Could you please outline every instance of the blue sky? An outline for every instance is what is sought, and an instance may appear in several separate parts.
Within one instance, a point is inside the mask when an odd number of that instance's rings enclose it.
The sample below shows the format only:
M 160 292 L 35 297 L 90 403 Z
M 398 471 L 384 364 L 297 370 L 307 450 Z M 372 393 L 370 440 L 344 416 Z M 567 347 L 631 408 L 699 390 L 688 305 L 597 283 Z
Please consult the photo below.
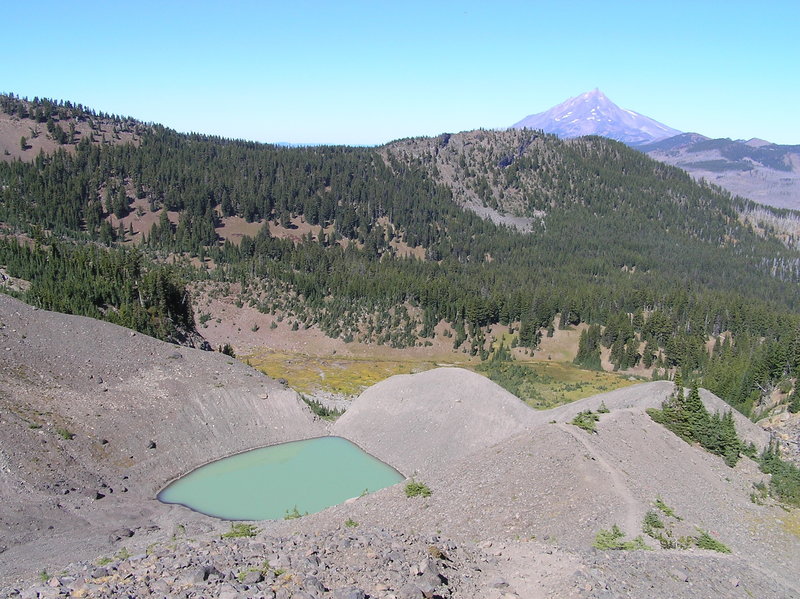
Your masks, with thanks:
M 749 2 L 730 1 L 482 2 L 350 1 L 161 2 L 10 2 L 3 6 L 0 42 L 0 91 L 80 102 L 96 109 L 164 124 L 175 129 L 269 142 L 374 144 L 404 137 L 505 126 L 596 87 L 622 107 L 635 110 L 675 128 L 716 137 L 761 137 L 777 143 L 800 143 L 800 4 L 797 0 Z

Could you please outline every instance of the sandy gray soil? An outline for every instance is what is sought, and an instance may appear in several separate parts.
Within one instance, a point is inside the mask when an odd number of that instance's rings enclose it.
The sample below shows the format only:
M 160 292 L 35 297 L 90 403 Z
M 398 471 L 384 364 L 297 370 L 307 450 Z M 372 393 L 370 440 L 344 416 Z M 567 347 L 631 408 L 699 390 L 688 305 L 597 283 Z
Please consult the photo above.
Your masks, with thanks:
M 667 381 L 634 386 L 538 413 L 481 376 L 454 367 L 394 377 L 367 390 L 331 429 L 431 487 L 430 498 L 406 498 L 401 484 L 297 520 L 258 523 L 259 534 L 249 539 L 220 539 L 229 524 L 154 500 L 154 493 L 168 480 L 212 459 L 249 448 L 328 433 L 292 391 L 225 356 L 165 344 L 106 323 L 43 312 L 0 295 L 0 590 L 22 596 L 72 596 L 367 597 L 799 597 L 800 545 L 797 512 L 751 502 L 752 485 L 767 478 L 746 458 L 731 470 L 719 458 L 687 444 L 649 419 L 643 408 L 658 405 L 673 389 Z M 617 523 L 629 538 L 642 534 L 642 518 L 659 497 L 681 517 L 679 534 L 706 530 L 733 550 L 729 555 L 703 550 L 662 550 L 647 536 L 652 551 L 608 552 L 590 548 L 597 531 Z M 577 411 L 597 408 L 602 400 L 609 409 L 592 435 L 568 423 Z M 763 445 L 766 433 L 747 420 L 739 420 L 739 433 Z M 725 404 L 706 392 L 702 398 L 713 410 Z M 35 576 L 43 570 L 55 574 L 42 584 Z
M 66 546 L 71 557 L 95 557 L 106 545 L 110 532 L 123 526 L 151 528 L 171 510 L 154 499 L 155 493 L 171 479 L 213 459 L 255 447 L 325 434 L 325 426 L 311 415 L 295 393 L 225 355 L 170 345 L 94 319 L 43 312 L 0 294 L 0 505 L 0 543 L 6 550 L 0 554 L 0 573 L 3 577 L 43 567 L 50 555 L 63 558 Z

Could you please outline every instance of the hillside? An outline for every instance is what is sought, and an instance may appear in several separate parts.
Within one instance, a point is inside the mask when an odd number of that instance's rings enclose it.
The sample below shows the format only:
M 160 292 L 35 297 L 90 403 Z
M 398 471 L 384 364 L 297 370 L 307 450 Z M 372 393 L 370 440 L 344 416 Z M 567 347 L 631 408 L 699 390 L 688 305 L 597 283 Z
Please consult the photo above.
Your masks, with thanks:
M 0 96 L 0 160 L 8 162 L 16 159 L 26 162 L 33 162 L 40 153 L 50 154 L 61 148 L 74 153 L 77 144 L 84 140 L 102 145 L 138 144 L 148 127 L 129 117 L 125 118 L 104 113 L 98 113 L 79 104 L 36 98 L 28 102 L 10 94 Z
M 727 139 L 711 139 L 695 134 L 682 134 L 674 137 L 638 147 L 637 149 L 662 162 L 680 167 L 690 173 L 693 178 L 718 185 L 732 193 L 749 199 L 755 202 L 777 208 L 800 210 L 800 146 L 771 144 L 762 140 L 738 141 Z
M 785 209 L 800 210 L 800 154 L 798 145 L 778 145 L 756 138 L 749 140 L 711 139 L 696 133 L 683 133 L 633 111 L 621 108 L 596 89 L 568 100 L 544 112 L 531 115 L 514 124 L 511 128 L 538 130 L 566 139 L 592 135 L 596 135 L 623 142 L 661 162 L 679 167 L 689 173 L 695 180 L 717 185 L 734 195 L 744 197 L 760 204 Z
M 292 391 L 224 355 L 171 345 L 111 324 L 84 317 L 68 316 L 39 310 L 0 294 L 0 337 L 3 349 L 0 355 L 0 489 L 1 571 L 5 577 L 36 565 L 41 556 L 95 557 L 107 547 L 109 535 L 124 525 L 146 536 L 148 527 L 169 535 L 172 528 L 163 524 L 152 498 L 167 481 L 209 460 L 258 446 L 322 434 L 324 430 Z
M 5 548 L 0 557 L 3 589 L 61 589 L 101 596 L 187 592 L 231 596 L 266 593 L 279 588 L 316 597 L 339 597 L 347 589 L 382 598 L 400 592 L 421 597 L 427 587 L 447 596 L 588 597 L 642 595 L 705 597 L 713 589 L 717 597 L 786 597 L 799 592 L 791 576 L 800 556 L 794 511 L 786 513 L 771 500 L 752 502 L 753 484 L 767 479 L 748 458 L 729 469 L 720 458 L 686 443 L 651 420 L 642 409 L 658 404 L 672 390 L 669 381 L 638 385 L 549 411 L 535 412 L 489 381 L 460 369 L 439 369 L 418 375 L 395 377 L 365 392 L 332 430 L 363 443 L 368 451 L 410 471 L 433 491 L 428 499 L 406 498 L 400 485 L 295 521 L 260 522 L 253 538 L 219 539 L 230 526 L 182 507 L 157 503 L 151 498 L 166 481 L 206 461 L 244 448 L 326 433 L 293 392 L 220 354 L 175 347 L 104 322 L 37 310 L 8 298 L 0 304 L 3 340 L 1 389 L 4 406 L 0 430 L 3 463 L 0 510 Z M 699 526 L 732 550 L 732 555 L 703 550 L 660 549 L 654 538 L 644 535 L 653 551 L 600 551 L 590 548 L 597 533 L 617 523 L 629 538 L 643 534 L 643 518 L 659 499 L 683 520 L 661 518 L 680 535 L 695 535 Z M 578 410 L 598 408 L 601 402 L 607 407 L 593 435 L 568 423 Z M 764 432 L 742 419 L 739 433 L 763 444 Z M 41 570 L 58 573 L 45 588 L 30 585 Z M 702 397 L 711 410 L 725 405 L 707 393 Z
M 498 348 L 488 329 L 508 326 L 506 343 L 532 355 L 557 329 L 593 332 L 575 356 L 581 364 L 670 377 L 679 369 L 686 380 L 696 378 L 746 413 L 758 413 L 777 387 L 794 391 L 800 351 L 797 284 L 800 280 L 800 256 L 787 214 L 740 200 L 615 142 L 597 137 L 562 140 L 530 130 L 478 131 L 396 141 L 379 148 L 316 147 L 292 148 L 177 133 L 161 126 L 132 123 L 137 143 L 102 144 L 98 138 L 67 139 L 64 147 L 28 163 L 14 160 L 0 164 L 0 221 L 6 234 L 0 245 L 0 260 L 8 276 L 31 283 L 22 297 L 42 307 L 106 319 L 164 339 L 189 343 L 195 331 L 222 317 L 202 309 L 214 297 L 235 295 L 236 309 L 246 306 L 270 319 L 249 326 L 268 347 L 270 329 L 313 330 L 342 342 L 398 349 L 435 347 L 484 360 Z M 45 119 L 46 104 L 3 97 L 9 119 Z M 102 118 L 88 109 L 51 102 L 57 119 Z M 190 307 L 189 288 L 209 290 L 203 302 Z

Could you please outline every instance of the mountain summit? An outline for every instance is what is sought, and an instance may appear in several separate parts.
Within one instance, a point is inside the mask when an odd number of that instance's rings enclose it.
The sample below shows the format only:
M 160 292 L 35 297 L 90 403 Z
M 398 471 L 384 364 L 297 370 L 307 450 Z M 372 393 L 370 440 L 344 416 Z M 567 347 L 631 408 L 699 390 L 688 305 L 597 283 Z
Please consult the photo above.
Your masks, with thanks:
M 530 115 L 513 125 L 512 128 L 521 128 L 538 129 L 567 138 L 589 135 L 600 135 L 632 145 L 649 143 L 677 135 L 681 132 L 631 110 L 622 109 L 606 97 L 599 89 L 591 91 L 570 99 L 544 112 Z

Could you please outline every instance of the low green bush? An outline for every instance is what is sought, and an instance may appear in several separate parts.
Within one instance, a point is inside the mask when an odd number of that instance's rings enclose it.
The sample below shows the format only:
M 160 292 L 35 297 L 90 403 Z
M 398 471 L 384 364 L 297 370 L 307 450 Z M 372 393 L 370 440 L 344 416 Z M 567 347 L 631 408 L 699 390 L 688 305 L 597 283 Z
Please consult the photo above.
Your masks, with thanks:
M 295 505 L 292 510 L 286 510 L 284 517 L 285 520 L 289 520 L 296 519 L 300 518 L 305 515 L 308 515 L 308 512 L 302 513 L 298 510 L 297 506 Z
M 432 493 L 430 489 L 426 484 L 414 481 L 411 481 L 405 485 L 405 493 L 407 497 L 415 497 L 419 496 L 424 497 L 430 497 Z
M 231 523 L 231 530 L 221 535 L 222 538 L 254 537 L 260 530 L 253 524 L 238 522 L 235 523 Z
M 62 439 L 68 440 L 72 440 L 76 436 L 72 432 L 65 428 L 56 428 L 55 431 Z
M 647 546 L 642 537 L 638 535 L 635 539 L 628 541 L 624 540 L 624 534 L 615 523 L 610 530 L 601 529 L 596 535 L 593 547 L 602 550 L 650 550 L 651 548 Z
M 698 529 L 699 535 L 694 537 L 694 543 L 698 548 L 711 550 L 723 553 L 731 553 L 731 550 L 721 542 L 714 538 L 706 531 Z
M 599 416 L 588 410 L 578 413 L 571 421 L 570 423 L 590 433 L 596 432 L 596 423 L 599 419 Z

